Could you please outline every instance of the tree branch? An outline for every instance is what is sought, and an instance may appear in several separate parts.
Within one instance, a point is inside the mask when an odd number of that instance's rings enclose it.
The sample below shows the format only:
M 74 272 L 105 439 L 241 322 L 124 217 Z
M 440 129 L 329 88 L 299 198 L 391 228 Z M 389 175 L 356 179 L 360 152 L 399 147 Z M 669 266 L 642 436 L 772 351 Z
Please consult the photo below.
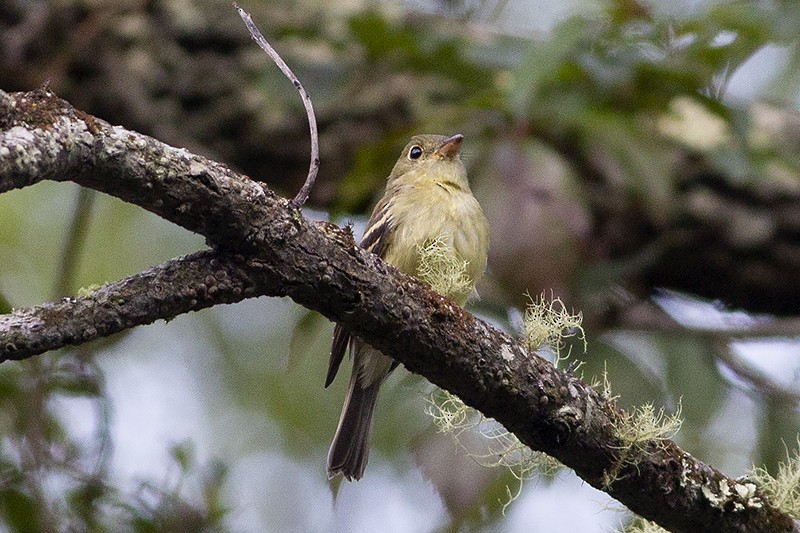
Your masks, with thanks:
M 257 295 L 284 295 L 339 322 L 377 348 L 499 422 L 530 447 L 557 458 L 593 486 L 601 488 L 639 514 L 674 531 L 800 531 L 794 520 L 768 504 L 763 493 L 752 485 L 725 477 L 668 441 L 649 446 L 634 462 L 620 464 L 622 443 L 613 429 L 622 417 L 621 411 L 590 386 L 532 354 L 519 342 L 479 320 L 456 305 L 357 246 L 349 233 L 328 224 L 308 222 L 284 199 L 219 164 L 86 115 L 43 89 L 32 93 L 0 94 L 0 192 L 45 180 L 69 180 L 132 202 L 192 231 L 203 234 L 214 249 L 179 258 L 122 281 L 107 285 L 88 296 L 44 305 L 0 317 L 0 359 L 17 359 L 68 344 L 82 342 L 130 327 L 219 303 L 229 303 Z M 616 473 L 612 482 L 605 484 L 608 472 Z
M 107 284 L 86 296 L 78 298 L 64 298 L 60 301 L 25 309 L 15 310 L 11 315 L 0 315 L 0 354 L 3 360 L 22 359 L 68 345 L 76 345 L 161 319 L 169 319 L 181 314 L 206 308 L 217 304 L 237 302 L 256 293 L 268 294 L 277 292 L 275 288 L 260 283 L 248 272 L 258 268 L 246 264 L 243 258 L 207 250 L 169 261 L 123 280 Z

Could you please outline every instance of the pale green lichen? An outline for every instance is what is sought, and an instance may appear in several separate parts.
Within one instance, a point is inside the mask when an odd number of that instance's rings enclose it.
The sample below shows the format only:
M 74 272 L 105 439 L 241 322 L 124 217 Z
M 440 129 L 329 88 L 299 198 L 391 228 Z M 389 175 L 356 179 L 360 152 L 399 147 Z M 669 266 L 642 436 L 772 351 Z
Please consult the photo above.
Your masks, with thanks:
M 520 442 L 516 436 L 494 420 L 485 418 L 481 413 L 465 405 L 457 396 L 438 388 L 429 396 L 426 411 L 432 418 L 439 432 L 450 434 L 467 454 L 480 465 L 491 468 L 496 467 L 506 467 L 519 482 L 515 490 L 506 486 L 506 500 L 502 502 L 504 511 L 520 494 L 525 481 L 531 478 L 537 473 L 553 475 L 561 469 L 561 463 L 545 454 L 534 451 Z M 486 446 L 479 450 L 467 447 L 459 437 L 464 431 L 476 430 L 484 437 L 483 442 Z
M 543 292 L 537 299 L 529 296 L 530 302 L 526 309 L 523 321 L 523 335 L 529 350 L 538 350 L 545 346 L 550 348 L 556 353 L 555 362 L 556 366 L 567 357 L 562 357 L 561 352 L 565 345 L 565 339 L 571 337 L 577 337 L 583 341 L 584 353 L 587 347 L 585 333 L 582 327 L 582 313 L 569 313 L 560 298 L 552 297 L 548 300 Z
M 600 391 L 600 394 L 609 402 L 615 402 L 619 397 L 619 395 L 614 395 L 612 392 L 607 370 L 607 362 L 604 362 L 604 369 L 602 375 L 602 379 L 598 380 L 595 376 L 590 383 L 590 386 L 595 389 Z
M 668 531 L 657 524 L 639 517 L 638 517 L 620 531 L 623 533 L 668 533 Z
M 552 475 L 561 469 L 561 463 L 545 454 L 534 451 L 520 442 L 517 437 L 493 420 L 485 418 L 478 412 L 468 407 L 457 397 L 443 390 L 436 390 L 428 399 L 427 413 L 432 417 L 437 428 L 440 432 L 452 435 L 469 456 L 483 466 L 508 468 L 519 482 L 516 491 L 507 486 L 507 500 L 503 502 L 503 510 L 518 497 L 525 481 L 537 473 Z M 560 359 L 560 352 L 565 345 L 564 337 L 578 336 L 586 346 L 585 336 L 581 324 L 581 315 L 567 312 L 561 300 L 557 298 L 548 301 L 543 293 L 538 299 L 532 299 L 525 314 L 523 332 L 526 344 L 532 351 L 548 345 L 556 354 L 556 361 Z M 458 437 L 462 432 L 471 430 L 478 431 L 484 438 L 485 449 L 480 450 L 468 449 Z M 443 266 L 437 267 L 433 272 L 446 273 L 441 278 L 458 279 L 453 274 L 457 269 L 453 261 L 445 261 Z M 513 352 L 505 344 L 497 356 L 506 361 L 513 361 Z M 439 258 L 442 254 L 434 247 L 428 247 L 434 260 L 423 261 L 432 265 L 442 264 Z M 436 289 L 441 291 L 434 282 L 427 280 Z
M 445 433 L 457 436 L 464 432 L 481 425 L 483 417 L 479 412 L 466 406 L 461 399 L 445 390 L 436 388 L 427 399 L 426 413 L 432 418 L 437 429 L 441 433 Z
M 441 235 L 436 238 L 425 242 L 418 246 L 419 265 L 417 271 L 417 277 L 422 281 L 429 284 L 433 290 L 444 295 L 450 295 L 457 298 L 461 296 L 467 297 L 473 288 L 473 281 L 467 273 L 469 262 L 462 259 L 455 251 L 450 243 L 452 239 L 446 235 Z
M 87 287 L 82 287 L 78 289 L 77 296 L 81 298 L 87 298 L 93 295 L 96 291 L 102 287 L 101 285 L 90 285 Z
M 730 499 L 731 495 L 731 491 L 726 479 L 718 480 L 709 479 L 700 488 L 703 495 L 712 506 L 719 509 L 723 509 Z
M 757 509 L 763 507 L 764 503 L 763 499 L 758 495 L 756 484 L 748 480 L 740 480 L 732 481 L 726 478 L 718 479 L 707 479 L 700 487 L 701 492 L 711 506 L 721 510 L 731 510 L 735 512 L 742 512 L 749 509 Z
M 789 515 L 796 518 L 800 517 L 800 437 L 797 442 L 798 448 L 790 452 L 787 448 L 787 461 L 779 464 L 776 475 L 771 475 L 765 468 L 752 468 L 751 478 L 762 488 L 769 498 L 770 503 Z
M 655 446 L 674 437 L 681 427 L 681 405 L 679 401 L 675 412 L 668 415 L 663 407 L 657 411 L 653 405 L 648 403 L 636 408 L 630 412 L 625 412 L 614 422 L 613 429 L 615 434 L 620 441 L 619 452 L 619 458 L 614 468 L 604 474 L 604 484 L 607 488 L 616 480 L 620 471 L 627 465 L 636 463 L 646 454 L 651 446 Z

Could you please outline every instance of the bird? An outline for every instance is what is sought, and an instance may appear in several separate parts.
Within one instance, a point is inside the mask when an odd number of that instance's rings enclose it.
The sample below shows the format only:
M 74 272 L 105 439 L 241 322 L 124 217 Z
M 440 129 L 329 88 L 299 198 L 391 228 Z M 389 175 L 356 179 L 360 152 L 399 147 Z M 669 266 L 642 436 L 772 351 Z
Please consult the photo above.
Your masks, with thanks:
M 462 307 L 474 291 L 474 285 L 486 269 L 489 240 L 488 224 L 481 207 L 470 189 L 466 169 L 460 157 L 463 135 L 448 136 L 421 133 L 412 137 L 403 150 L 387 179 L 384 196 L 375 204 L 360 245 L 403 272 L 414 275 L 419 273 L 421 247 L 436 239 L 443 243 L 446 251 L 455 255 L 463 263 L 466 282 L 448 296 Z M 336 432 L 327 457 L 327 472 L 330 480 L 341 473 L 348 481 L 361 479 L 368 461 L 373 414 L 380 386 L 399 363 L 352 335 L 346 328 L 337 324 L 334 333 L 325 387 L 332 383 L 348 348 L 353 362 L 352 374 Z

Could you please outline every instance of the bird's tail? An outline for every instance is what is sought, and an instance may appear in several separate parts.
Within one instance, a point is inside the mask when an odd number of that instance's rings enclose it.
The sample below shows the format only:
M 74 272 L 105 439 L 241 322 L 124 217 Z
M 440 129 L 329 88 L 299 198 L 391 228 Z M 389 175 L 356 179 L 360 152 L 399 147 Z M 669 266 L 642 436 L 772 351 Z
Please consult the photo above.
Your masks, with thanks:
M 380 385 L 380 380 L 365 386 L 358 372 L 353 372 L 337 430 L 329 451 L 327 461 L 327 470 L 330 479 L 341 472 L 348 480 L 357 480 L 361 478 L 368 461 L 370 438 L 373 414 Z

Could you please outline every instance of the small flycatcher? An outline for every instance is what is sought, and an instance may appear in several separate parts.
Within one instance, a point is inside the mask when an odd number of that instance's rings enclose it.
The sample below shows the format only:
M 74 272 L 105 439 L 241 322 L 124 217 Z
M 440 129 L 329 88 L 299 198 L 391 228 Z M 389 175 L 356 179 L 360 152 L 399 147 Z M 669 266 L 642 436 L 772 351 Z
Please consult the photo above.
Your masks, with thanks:
M 470 189 L 465 168 L 459 156 L 463 138 L 461 134 L 450 137 L 426 134 L 412 137 L 388 177 L 385 193 L 374 209 L 361 242 L 362 246 L 402 271 L 412 275 L 418 275 L 421 248 L 436 239 L 444 243 L 456 257 L 465 262 L 466 275 L 470 283 L 462 291 L 446 295 L 463 306 L 486 267 L 488 246 L 488 225 L 481 208 Z M 350 480 L 361 478 L 367 463 L 373 413 L 379 388 L 398 363 L 350 334 L 338 324 L 335 329 L 326 383 L 326 388 L 333 381 L 348 345 L 354 362 L 350 383 L 338 427 L 327 458 L 328 474 L 331 478 L 340 473 Z

